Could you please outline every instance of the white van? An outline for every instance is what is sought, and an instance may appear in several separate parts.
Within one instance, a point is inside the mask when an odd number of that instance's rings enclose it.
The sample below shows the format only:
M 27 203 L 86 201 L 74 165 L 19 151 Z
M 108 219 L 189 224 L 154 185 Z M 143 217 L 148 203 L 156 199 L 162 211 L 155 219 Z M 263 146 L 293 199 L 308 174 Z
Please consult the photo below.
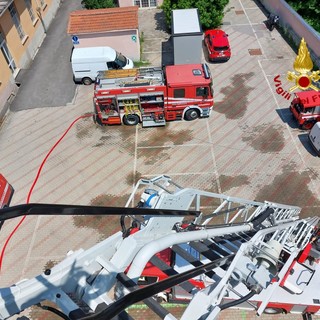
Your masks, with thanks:
M 75 82 L 81 82 L 86 85 L 90 85 L 95 79 L 97 75 L 98 71 L 105 71 L 111 69 L 129 69 L 134 67 L 133 61 L 127 58 L 123 55 L 110 47 L 87 47 L 83 48 L 74 48 L 72 53 L 71 60 L 72 68 Z
M 314 148 L 318 155 L 319 157 L 320 155 L 320 122 L 317 122 L 312 128 L 309 134 L 309 139 Z

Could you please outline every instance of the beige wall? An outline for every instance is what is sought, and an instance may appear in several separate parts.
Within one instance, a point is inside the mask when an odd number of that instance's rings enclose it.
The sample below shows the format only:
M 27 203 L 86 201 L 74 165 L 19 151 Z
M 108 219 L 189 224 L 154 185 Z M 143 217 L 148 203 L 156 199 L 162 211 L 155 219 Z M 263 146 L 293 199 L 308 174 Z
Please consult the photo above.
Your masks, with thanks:
M 0 72 L 0 99 L 5 92 L 7 84 L 9 84 L 11 77 L 12 79 L 12 73 L 8 66 L 7 68 L 7 63 L 3 55 L 0 52 L 0 67 L 1 65 Z
M 18 64 L 33 38 L 36 32 L 39 27 L 41 28 L 41 22 L 37 10 L 37 4 L 41 4 L 39 0 L 31 0 L 33 10 L 36 20 L 32 21 L 31 20 L 29 13 L 25 5 L 25 1 L 21 0 L 14 1 L 17 12 L 20 17 L 20 22 L 22 26 L 23 30 L 27 37 L 22 41 L 19 36 L 15 26 L 12 21 L 10 14 L 7 9 L 0 18 L 0 29 L 5 37 L 6 38 L 6 42 L 13 57 L 18 67 L 24 67 Z M 42 18 L 45 19 L 46 15 L 49 10 L 51 5 L 55 0 L 45 0 L 46 5 L 40 10 Z
M 118 0 L 119 7 L 125 7 L 132 6 L 134 5 L 134 1 L 132 0 Z
M 140 46 L 138 30 L 129 30 L 127 31 L 119 31 L 104 33 L 97 34 L 93 34 L 77 35 L 79 40 L 79 44 L 73 46 L 78 47 L 106 46 L 111 47 L 118 51 L 122 53 L 126 56 L 134 61 L 140 61 Z

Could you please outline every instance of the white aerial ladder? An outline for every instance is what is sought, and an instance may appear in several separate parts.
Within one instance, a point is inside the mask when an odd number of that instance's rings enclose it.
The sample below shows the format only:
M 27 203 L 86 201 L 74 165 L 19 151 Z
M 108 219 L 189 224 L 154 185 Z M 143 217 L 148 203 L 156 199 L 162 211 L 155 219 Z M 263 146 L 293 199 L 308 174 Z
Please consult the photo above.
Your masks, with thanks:
M 222 310 L 231 307 L 256 310 L 256 314 L 282 312 L 300 313 L 307 320 L 313 314 L 320 315 L 320 296 L 316 279 L 320 276 L 318 217 L 299 219 L 300 208 L 276 203 L 251 201 L 179 186 L 166 175 L 150 179 L 140 179 L 124 208 L 94 207 L 33 204 L 7 208 L 0 212 L 1 219 L 5 220 L 23 214 L 106 214 L 121 215 L 122 232 L 118 232 L 87 250 L 80 249 L 69 253 L 65 260 L 36 277 L 0 290 L 0 318 L 5 319 L 45 300 L 53 301 L 59 309 L 49 308 L 64 319 L 133 319 L 124 309 L 141 300 L 161 319 L 178 319 L 159 303 L 159 298 L 169 301 L 184 301 L 187 305 L 181 320 L 204 319 L 215 319 Z M 152 268 L 153 276 L 148 275 L 147 263 Z M 131 221 L 130 228 L 126 227 L 127 216 Z

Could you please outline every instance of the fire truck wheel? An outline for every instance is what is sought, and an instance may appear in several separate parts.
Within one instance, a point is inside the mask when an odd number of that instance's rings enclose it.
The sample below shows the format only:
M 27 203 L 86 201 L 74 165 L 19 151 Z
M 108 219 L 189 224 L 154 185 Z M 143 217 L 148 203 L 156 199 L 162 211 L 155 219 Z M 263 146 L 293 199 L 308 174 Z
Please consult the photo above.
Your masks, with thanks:
M 284 313 L 284 310 L 281 308 L 268 308 L 267 306 L 263 312 L 263 313 L 268 314 L 279 314 Z
M 85 85 L 91 85 L 92 83 L 92 79 L 88 77 L 86 77 L 82 79 L 82 83 Z
M 197 119 L 199 116 L 199 112 L 195 109 L 190 109 L 186 111 L 185 116 L 185 120 L 188 120 L 189 121 Z
M 124 115 L 123 120 L 124 124 L 127 125 L 131 126 L 136 125 L 139 123 L 139 117 L 136 115 L 133 114 L 125 116 Z
M 301 129 L 305 130 L 309 130 L 313 127 L 314 123 L 315 122 L 309 121 L 301 125 Z

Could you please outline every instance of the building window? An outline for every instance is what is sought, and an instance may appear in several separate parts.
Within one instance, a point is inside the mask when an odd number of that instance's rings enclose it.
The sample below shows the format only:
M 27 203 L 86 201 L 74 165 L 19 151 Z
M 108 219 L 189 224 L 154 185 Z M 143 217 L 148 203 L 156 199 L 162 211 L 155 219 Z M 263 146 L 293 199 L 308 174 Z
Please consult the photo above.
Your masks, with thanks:
M 174 98 L 184 98 L 185 96 L 185 89 L 174 89 Z
M 15 7 L 13 3 L 9 6 L 9 11 L 12 18 L 14 24 L 18 32 L 20 38 L 22 41 L 25 37 L 25 34 L 23 30 L 21 25 L 19 16 L 18 15 Z
M 36 16 L 35 15 L 32 7 L 31 0 L 25 0 L 26 7 L 28 11 L 32 22 L 34 22 L 36 20 Z
M 13 59 L 7 46 L 6 42 L 1 33 L 0 34 L 0 49 L 4 56 L 6 61 L 7 61 L 8 65 L 11 70 L 12 74 L 15 71 L 16 67 L 15 63 Z
M 205 97 L 205 98 L 208 97 L 208 87 L 197 87 L 196 90 L 196 96 Z
M 134 3 L 136 5 L 140 7 L 140 8 L 151 7 L 156 7 L 157 5 L 157 0 L 135 0 Z

